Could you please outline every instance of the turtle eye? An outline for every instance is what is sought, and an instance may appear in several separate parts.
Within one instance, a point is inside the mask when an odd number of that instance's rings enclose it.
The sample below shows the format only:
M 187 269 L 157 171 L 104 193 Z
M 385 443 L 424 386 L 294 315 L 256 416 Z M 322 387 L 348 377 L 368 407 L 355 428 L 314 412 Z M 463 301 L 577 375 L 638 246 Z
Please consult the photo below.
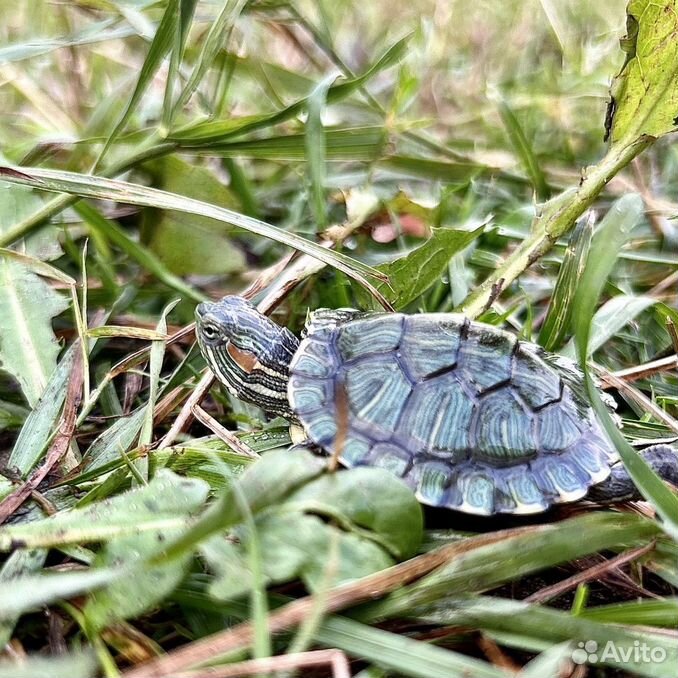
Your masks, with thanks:
M 216 339 L 219 333 L 216 327 L 212 325 L 205 325 L 202 329 L 203 336 L 208 340 L 212 341 Z

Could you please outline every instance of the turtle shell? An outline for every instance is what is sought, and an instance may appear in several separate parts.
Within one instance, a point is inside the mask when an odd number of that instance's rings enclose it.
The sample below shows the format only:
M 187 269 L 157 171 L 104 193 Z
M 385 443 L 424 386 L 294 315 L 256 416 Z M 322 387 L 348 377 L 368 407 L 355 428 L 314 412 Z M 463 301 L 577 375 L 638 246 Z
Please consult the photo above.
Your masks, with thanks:
M 611 462 L 617 458 L 585 398 L 582 376 L 574 364 L 494 327 L 473 322 L 458 314 L 374 314 L 328 324 L 326 312 L 314 326 L 313 317 L 290 367 L 289 402 L 310 440 L 330 454 L 337 450 L 342 463 L 348 467 L 367 465 L 388 468 L 413 488 L 422 503 L 483 515 L 498 513 L 533 513 L 543 511 L 554 503 L 576 501 L 609 475 Z

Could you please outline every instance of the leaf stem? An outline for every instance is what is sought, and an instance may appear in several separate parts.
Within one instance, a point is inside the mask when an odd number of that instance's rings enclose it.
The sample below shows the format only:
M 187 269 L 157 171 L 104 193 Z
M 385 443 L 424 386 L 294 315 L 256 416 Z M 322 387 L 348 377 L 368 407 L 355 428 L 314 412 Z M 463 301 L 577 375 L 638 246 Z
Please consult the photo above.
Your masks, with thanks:
M 627 145 L 618 144 L 611 146 L 608 152 L 600 162 L 585 169 L 578 187 L 567 190 L 542 205 L 540 212 L 534 220 L 531 234 L 523 242 L 464 302 L 461 307 L 462 312 L 472 318 L 486 311 L 507 287 L 524 271 L 551 248 L 554 243 L 573 228 L 576 221 L 594 201 L 609 181 L 634 158 L 654 142 L 654 137 L 642 136 Z

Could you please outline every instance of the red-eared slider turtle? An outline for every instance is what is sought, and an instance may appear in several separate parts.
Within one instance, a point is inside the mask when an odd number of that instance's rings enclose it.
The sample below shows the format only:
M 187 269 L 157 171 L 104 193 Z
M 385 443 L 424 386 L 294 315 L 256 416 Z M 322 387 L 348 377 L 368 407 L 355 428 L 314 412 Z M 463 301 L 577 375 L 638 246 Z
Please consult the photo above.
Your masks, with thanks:
M 348 467 L 367 465 L 387 468 L 407 482 L 422 503 L 477 514 L 542 512 L 554 503 L 571 502 L 588 495 L 602 502 L 633 498 L 635 489 L 587 401 L 582 376 L 576 364 L 492 326 L 474 322 L 459 314 L 403 314 L 365 313 L 349 309 L 319 310 L 311 314 L 301 340 L 257 311 L 246 299 L 229 295 L 218 302 L 200 304 L 196 311 L 198 341 L 211 370 L 233 395 L 302 426 L 310 443 L 328 453 L 338 450 L 342 463 Z M 675 484 L 678 480 L 678 459 L 674 450 L 664 444 L 645 449 L 644 455 L 660 474 Z

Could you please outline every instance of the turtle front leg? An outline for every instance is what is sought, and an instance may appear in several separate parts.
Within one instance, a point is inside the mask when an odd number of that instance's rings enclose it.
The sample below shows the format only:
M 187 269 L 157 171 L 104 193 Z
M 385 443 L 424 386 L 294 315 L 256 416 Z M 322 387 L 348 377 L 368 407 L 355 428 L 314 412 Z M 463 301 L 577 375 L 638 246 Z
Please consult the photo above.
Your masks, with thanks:
M 610 476 L 603 482 L 591 488 L 585 499 L 604 504 L 643 499 L 621 461 L 617 461 L 611 468 Z M 674 486 L 678 486 L 678 450 L 667 444 L 658 444 L 644 449 L 640 453 L 646 461 L 660 477 Z

